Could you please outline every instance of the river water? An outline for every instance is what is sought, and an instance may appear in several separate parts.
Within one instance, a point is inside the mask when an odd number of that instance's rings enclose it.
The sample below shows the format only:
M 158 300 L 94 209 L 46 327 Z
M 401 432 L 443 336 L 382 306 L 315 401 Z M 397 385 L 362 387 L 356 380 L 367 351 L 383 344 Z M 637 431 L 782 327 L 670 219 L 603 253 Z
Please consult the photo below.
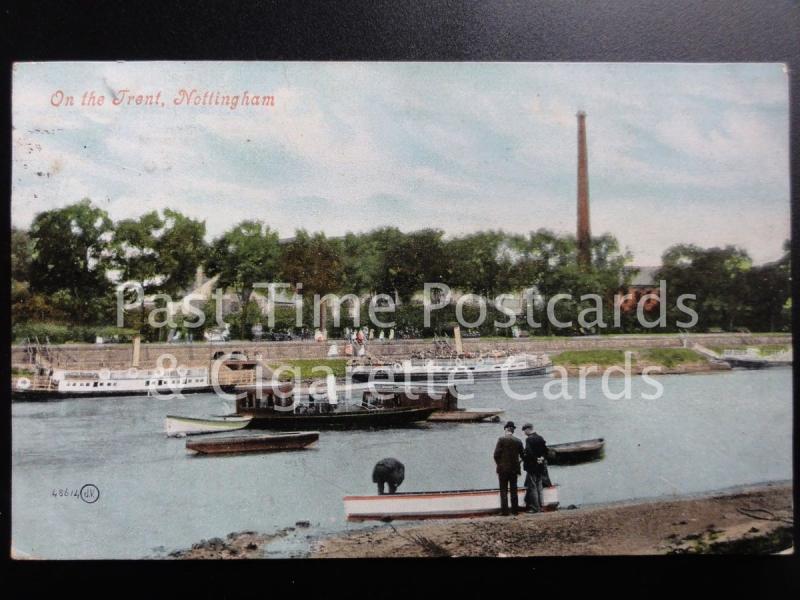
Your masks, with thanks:
M 45 403 L 12 404 L 12 539 L 15 548 L 41 558 L 71 559 L 160 557 L 201 540 L 247 529 L 268 533 L 307 519 L 312 526 L 294 533 L 296 544 L 278 543 L 268 556 L 281 556 L 319 535 L 365 526 L 344 521 L 342 495 L 375 493 L 370 473 L 376 460 L 393 455 L 407 466 L 402 491 L 497 487 L 492 454 L 496 439 L 502 432 L 502 424 L 429 424 L 393 430 L 322 432 L 318 448 L 299 452 L 203 457 L 187 454 L 183 439 L 166 438 L 162 431 L 165 414 L 203 415 L 228 413 L 231 405 L 213 395 L 190 395 L 183 399 L 163 400 L 145 397 L 76 399 Z M 574 399 L 546 400 L 541 394 L 548 378 L 512 380 L 511 387 L 518 393 L 540 392 L 535 400 L 510 400 L 498 382 L 482 382 L 460 391 L 473 393 L 475 398 L 460 401 L 464 407 L 499 407 L 519 427 L 531 420 L 549 444 L 604 436 L 606 440 L 605 459 L 590 463 L 550 468 L 551 479 L 560 486 L 561 506 L 687 494 L 792 477 L 792 372 L 789 367 L 759 371 L 738 371 L 660 377 L 664 395 L 651 401 L 641 397 L 654 389 L 639 377 L 632 380 L 631 399 L 610 400 L 603 395 L 600 378 L 586 379 L 584 399 L 578 399 L 578 379 L 571 379 L 568 390 Z M 96 502 L 86 503 L 75 494 L 86 484 L 96 485 L 100 495 Z M 611 379 L 609 386 L 615 392 L 622 389 L 623 380 Z

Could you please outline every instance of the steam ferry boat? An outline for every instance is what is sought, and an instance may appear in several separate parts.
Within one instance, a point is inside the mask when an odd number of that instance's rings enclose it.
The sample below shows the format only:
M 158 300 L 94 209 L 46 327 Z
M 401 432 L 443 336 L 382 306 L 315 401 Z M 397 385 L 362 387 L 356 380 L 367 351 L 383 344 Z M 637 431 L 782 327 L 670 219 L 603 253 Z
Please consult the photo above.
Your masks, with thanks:
M 360 364 L 356 362 L 350 364 L 347 368 L 347 375 L 354 382 L 381 381 L 452 381 L 464 383 L 480 379 L 498 379 L 504 377 L 532 377 L 548 375 L 552 369 L 552 364 L 547 356 L 521 355 L 513 355 L 508 357 L 496 358 L 434 358 L 426 360 L 405 360 L 401 362 Z
M 93 370 L 42 369 L 34 376 L 16 378 L 12 390 L 12 400 L 40 400 L 77 397 L 120 396 L 213 392 L 215 389 L 207 367 L 198 368 L 152 369 L 139 369 L 133 368 L 122 370 L 99 369 Z M 232 391 L 235 385 L 223 385 L 216 388 L 226 391 Z

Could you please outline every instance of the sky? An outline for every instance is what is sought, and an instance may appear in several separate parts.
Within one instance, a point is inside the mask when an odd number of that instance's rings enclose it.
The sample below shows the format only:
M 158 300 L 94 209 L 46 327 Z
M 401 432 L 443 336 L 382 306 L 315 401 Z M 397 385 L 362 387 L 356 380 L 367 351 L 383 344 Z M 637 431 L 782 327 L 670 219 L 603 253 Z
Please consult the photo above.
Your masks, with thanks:
M 13 72 L 12 225 L 28 228 L 36 213 L 89 198 L 115 219 L 135 217 L 154 209 L 172 208 L 206 222 L 209 240 L 243 219 L 261 219 L 286 239 L 299 227 L 336 236 L 392 224 L 405 231 L 435 226 L 450 236 L 488 229 L 524 233 L 542 228 L 573 234 L 576 226 L 577 110 L 586 110 L 592 235 L 611 233 L 633 254 L 633 265 L 658 265 L 663 251 L 677 242 L 707 247 L 732 244 L 745 248 L 757 264 L 777 259 L 789 234 L 788 76 L 782 64 L 202 62 L 16 63 Z M 174 104 L 181 89 L 240 96 L 240 106 Z M 242 106 L 243 93 L 274 96 L 274 106 Z M 154 95 L 160 91 L 160 105 L 127 105 L 123 100 L 133 94 Z M 106 98 L 102 106 L 81 106 L 82 95 L 89 90 Z

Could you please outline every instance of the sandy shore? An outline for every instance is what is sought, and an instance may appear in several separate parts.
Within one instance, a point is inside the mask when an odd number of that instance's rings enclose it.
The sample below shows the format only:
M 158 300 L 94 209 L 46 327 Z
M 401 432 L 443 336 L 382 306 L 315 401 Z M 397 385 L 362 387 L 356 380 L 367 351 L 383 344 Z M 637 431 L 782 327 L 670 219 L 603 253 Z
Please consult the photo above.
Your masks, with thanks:
M 775 553 L 792 545 L 792 485 L 785 482 L 740 488 L 732 491 L 678 499 L 617 504 L 557 511 L 552 513 L 429 522 L 413 525 L 379 523 L 374 528 L 320 540 L 314 546 L 311 557 L 319 558 L 462 556 L 487 556 L 498 557 L 585 555 L 633 555 L 683 553 Z

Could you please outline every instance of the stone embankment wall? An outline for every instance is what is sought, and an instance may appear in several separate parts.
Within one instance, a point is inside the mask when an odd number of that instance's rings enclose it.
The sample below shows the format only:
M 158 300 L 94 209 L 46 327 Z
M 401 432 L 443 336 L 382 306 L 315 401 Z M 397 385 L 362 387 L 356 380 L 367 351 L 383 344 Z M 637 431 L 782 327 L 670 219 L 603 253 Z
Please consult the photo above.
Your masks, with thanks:
M 277 342 L 244 342 L 173 344 L 141 344 L 139 367 L 146 368 L 158 366 L 160 356 L 164 362 L 162 366 L 169 367 L 171 355 L 180 366 L 207 366 L 214 354 L 220 351 L 242 350 L 253 358 L 257 353 L 267 362 L 284 359 L 326 359 L 330 344 L 337 344 L 339 351 L 339 357 L 343 357 L 343 341 L 331 340 L 325 343 L 309 341 Z M 464 351 L 471 352 L 511 351 L 518 353 L 553 353 L 569 350 L 665 348 L 683 346 L 683 339 L 675 334 L 650 335 L 544 338 L 527 338 L 499 340 L 464 339 Z M 54 364 L 67 368 L 127 368 L 131 366 L 133 348 L 131 344 L 67 344 L 49 346 L 48 352 Z M 694 334 L 689 337 L 689 343 L 698 343 L 707 346 L 731 347 L 744 345 L 791 344 L 792 335 L 714 334 Z M 382 343 L 375 341 L 368 343 L 367 352 L 374 356 L 397 359 L 408 358 L 412 353 L 433 350 L 431 340 L 394 340 Z M 12 367 L 23 367 L 30 364 L 31 356 L 24 346 L 12 346 Z

